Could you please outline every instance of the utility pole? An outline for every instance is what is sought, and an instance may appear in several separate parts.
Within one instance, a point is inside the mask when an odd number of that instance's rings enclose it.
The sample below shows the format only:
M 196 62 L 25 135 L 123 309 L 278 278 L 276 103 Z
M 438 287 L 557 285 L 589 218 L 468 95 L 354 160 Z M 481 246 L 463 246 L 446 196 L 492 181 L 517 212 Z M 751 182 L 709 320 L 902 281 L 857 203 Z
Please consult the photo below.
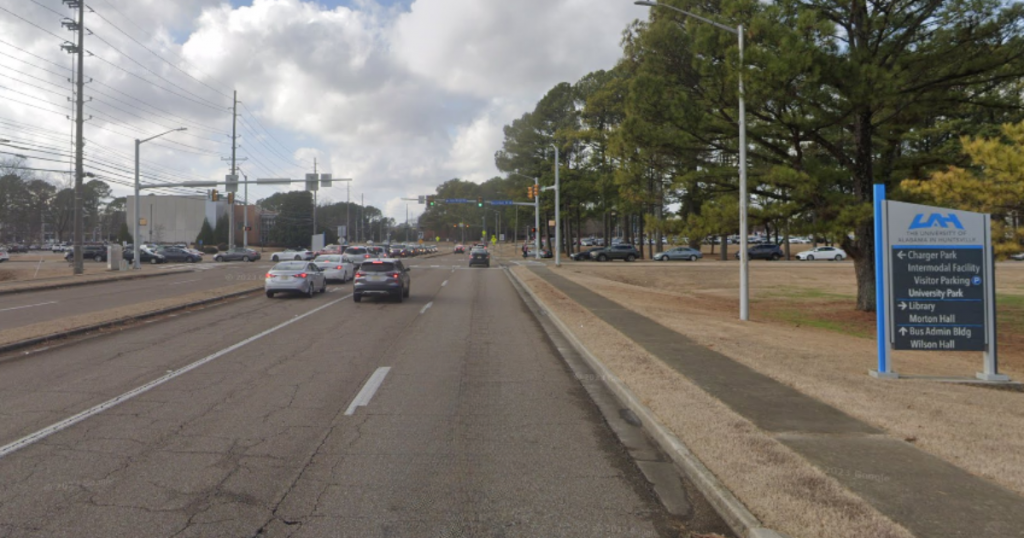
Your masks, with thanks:
M 347 244 L 350 242 L 349 239 L 352 235 L 351 221 L 350 217 L 351 207 L 351 181 L 346 184 L 347 195 L 346 204 L 346 225 L 345 234 L 346 232 L 345 243 Z
M 233 93 L 232 122 L 232 139 L 231 162 L 231 174 L 237 181 L 237 164 L 236 160 L 237 138 L 236 130 L 237 124 L 237 106 L 238 102 L 237 97 L 237 89 Z M 234 208 L 233 203 L 229 205 L 229 247 L 233 248 L 235 243 L 234 236 L 235 227 L 234 224 Z
M 77 22 L 66 21 L 62 24 L 68 29 L 77 32 L 77 44 L 66 43 L 61 47 L 66 51 L 77 54 L 76 106 L 75 123 L 76 138 L 75 157 L 75 170 L 73 226 L 74 230 L 73 263 L 73 271 L 76 275 L 84 273 L 82 250 L 84 220 L 83 215 L 83 190 L 84 168 L 83 163 L 84 141 L 83 137 L 84 125 L 84 18 L 85 3 L 81 0 L 63 0 L 68 7 L 78 9 L 78 15 Z
M 363 193 L 361 193 L 361 199 L 359 217 L 359 221 L 357 224 L 357 228 L 358 230 L 357 237 L 361 243 L 364 229 L 363 231 L 363 211 L 365 202 Z
M 249 230 L 248 223 L 248 203 L 247 199 L 248 187 L 248 177 L 243 172 L 244 181 L 245 179 L 244 190 L 243 229 L 243 248 L 248 248 L 248 242 L 247 242 Z
M 313 235 L 316 235 L 317 231 L 317 225 L 316 218 L 317 210 L 318 190 L 314 190 L 313 217 Z M 317 176 L 317 160 L 314 156 L 314 176 Z

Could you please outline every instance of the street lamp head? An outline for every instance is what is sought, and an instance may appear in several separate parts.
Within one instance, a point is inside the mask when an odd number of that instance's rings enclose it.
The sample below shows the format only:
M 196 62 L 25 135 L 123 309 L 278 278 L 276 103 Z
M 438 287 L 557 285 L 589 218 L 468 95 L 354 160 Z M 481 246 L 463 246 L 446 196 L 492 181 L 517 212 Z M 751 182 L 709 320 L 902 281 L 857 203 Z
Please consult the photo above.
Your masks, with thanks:
M 647 0 L 638 0 L 633 3 L 636 5 L 646 6 L 651 7 L 656 7 L 657 3 L 653 1 Z
M 186 131 L 187 129 L 187 127 L 181 127 L 177 129 L 174 130 L 177 131 Z

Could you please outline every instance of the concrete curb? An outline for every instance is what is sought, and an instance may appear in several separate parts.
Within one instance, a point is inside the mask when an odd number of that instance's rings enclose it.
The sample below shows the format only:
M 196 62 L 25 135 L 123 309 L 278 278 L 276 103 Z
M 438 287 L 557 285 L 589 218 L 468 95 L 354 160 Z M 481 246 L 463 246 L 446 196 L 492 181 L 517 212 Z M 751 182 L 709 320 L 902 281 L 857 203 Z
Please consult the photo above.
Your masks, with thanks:
M 137 274 L 120 277 L 62 282 L 20 288 L 8 289 L 0 288 L 0 295 L 6 295 L 19 293 L 57 289 L 87 285 L 92 284 L 100 284 L 110 282 L 118 282 L 176 274 L 181 274 L 195 272 L 195 269 L 182 269 L 157 273 Z
M 761 523 L 676 436 L 660 423 L 652 411 L 639 400 L 634 393 L 595 356 L 584 345 L 553 312 L 547 309 L 540 297 L 510 269 L 508 272 L 536 303 L 544 308 L 543 312 L 604 382 L 612 393 L 641 419 L 644 428 L 658 444 L 686 474 L 737 535 L 746 538 L 788 538 L 784 535 L 763 527 Z
M 191 302 L 141 314 L 116 319 L 109 321 L 76 328 L 66 331 L 19 341 L 7 344 L 0 345 L 0 356 L 12 351 L 58 339 L 74 336 L 102 329 L 162 315 L 235 297 L 254 293 L 263 289 L 262 285 L 261 287 L 236 292 Z

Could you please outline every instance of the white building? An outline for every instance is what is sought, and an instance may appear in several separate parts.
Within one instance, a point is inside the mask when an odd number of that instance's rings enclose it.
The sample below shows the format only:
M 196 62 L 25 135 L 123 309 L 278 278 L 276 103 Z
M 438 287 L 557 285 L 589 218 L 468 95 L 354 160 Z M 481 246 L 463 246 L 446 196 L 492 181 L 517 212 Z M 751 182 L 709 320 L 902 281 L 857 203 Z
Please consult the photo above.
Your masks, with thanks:
M 142 241 L 157 243 L 191 243 L 195 241 L 202 227 L 204 218 L 210 222 L 211 227 L 215 227 L 219 216 L 227 214 L 228 206 L 225 200 L 213 202 L 201 196 L 142 195 L 140 199 L 140 215 L 147 223 L 139 227 Z M 133 226 L 135 209 L 134 196 L 130 194 L 127 198 L 127 219 L 130 233 L 134 233 Z

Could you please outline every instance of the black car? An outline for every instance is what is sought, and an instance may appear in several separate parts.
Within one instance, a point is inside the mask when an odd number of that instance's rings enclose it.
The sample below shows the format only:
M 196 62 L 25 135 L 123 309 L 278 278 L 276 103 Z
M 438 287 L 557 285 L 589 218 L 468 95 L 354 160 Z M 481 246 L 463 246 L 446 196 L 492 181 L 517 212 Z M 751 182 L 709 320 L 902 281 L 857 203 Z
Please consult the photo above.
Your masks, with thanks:
M 260 253 L 252 249 L 241 247 L 235 247 L 223 252 L 218 252 L 213 258 L 215 262 L 239 261 L 248 262 L 253 262 L 260 259 L 261 257 Z
M 619 244 L 600 249 L 591 253 L 591 258 L 598 261 L 606 261 L 620 259 L 631 262 L 640 257 L 640 253 L 633 245 L 625 244 Z
M 353 292 L 353 302 L 360 302 L 363 296 L 381 296 L 390 297 L 400 302 L 410 295 L 411 280 L 409 274 L 410 269 L 404 266 L 402 260 L 390 258 L 363 261 L 359 266 L 355 274 Z
M 486 249 L 478 248 L 474 248 L 471 252 L 469 258 L 469 267 L 473 267 L 475 265 L 482 265 L 485 267 L 489 267 L 489 253 Z
M 761 244 L 753 246 L 748 249 L 748 259 L 752 260 L 759 259 L 776 261 L 786 256 L 778 245 L 770 244 Z M 740 252 L 736 252 L 735 256 L 736 260 L 740 258 Z
M 163 263 L 167 261 L 165 257 L 161 254 L 155 253 L 143 247 L 144 248 L 140 248 L 140 263 L 149 263 L 154 264 Z M 134 249 L 132 245 L 127 245 L 123 251 L 122 258 L 132 263 L 134 257 Z
M 100 262 L 107 262 L 107 247 L 103 245 L 82 245 L 82 254 L 83 260 L 91 259 Z M 74 257 L 74 251 L 72 249 L 65 252 L 64 259 L 69 262 L 73 261 Z
M 28 247 L 22 244 L 10 244 L 6 249 L 8 253 L 26 253 L 29 251 Z
M 157 250 L 157 252 L 164 257 L 166 261 L 173 262 L 196 263 L 202 261 L 202 258 L 178 247 L 164 247 Z
M 604 247 L 594 247 L 574 253 L 570 256 L 572 260 L 577 261 L 588 261 L 592 260 L 591 253 L 599 251 L 604 249 Z

